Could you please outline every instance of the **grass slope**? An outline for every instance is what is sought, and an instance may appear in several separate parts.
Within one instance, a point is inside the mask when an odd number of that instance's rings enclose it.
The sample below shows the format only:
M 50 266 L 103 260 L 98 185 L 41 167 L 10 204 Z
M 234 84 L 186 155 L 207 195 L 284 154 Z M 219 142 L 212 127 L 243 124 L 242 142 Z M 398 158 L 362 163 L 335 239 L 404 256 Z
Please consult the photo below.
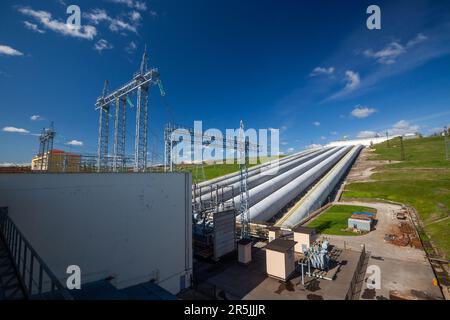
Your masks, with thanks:
M 340 205 L 336 205 L 331 207 L 316 218 L 307 224 L 307 227 L 315 228 L 317 233 L 325 234 L 330 235 L 337 235 L 354 236 L 358 234 L 352 232 L 344 231 L 348 226 L 348 218 L 350 218 L 353 212 L 363 211 L 376 213 L 376 209 L 367 207 L 357 206 Z
M 417 210 L 424 225 L 424 230 L 426 234 L 444 257 L 450 257 L 450 239 L 448 235 L 450 231 L 449 217 L 450 213 L 450 161 L 445 160 L 445 147 L 444 138 L 438 137 L 404 140 L 405 161 L 386 165 L 382 170 L 371 177 L 375 182 L 359 183 L 353 183 L 347 186 L 343 198 L 376 198 L 390 200 L 408 204 Z M 385 143 L 375 146 L 374 159 L 400 161 L 400 139 L 390 140 L 390 147 Z
M 215 164 L 203 165 L 204 178 L 200 168 L 196 168 L 196 166 L 192 165 L 179 165 L 177 170 L 184 170 L 192 172 L 193 183 L 198 183 L 207 180 L 209 180 L 232 173 L 239 172 L 239 164 L 235 163 L 233 164 Z M 249 168 L 275 159 L 274 157 L 266 157 L 262 158 L 258 158 L 257 163 L 250 163 L 248 166 Z M 280 156 L 281 158 L 285 156 Z

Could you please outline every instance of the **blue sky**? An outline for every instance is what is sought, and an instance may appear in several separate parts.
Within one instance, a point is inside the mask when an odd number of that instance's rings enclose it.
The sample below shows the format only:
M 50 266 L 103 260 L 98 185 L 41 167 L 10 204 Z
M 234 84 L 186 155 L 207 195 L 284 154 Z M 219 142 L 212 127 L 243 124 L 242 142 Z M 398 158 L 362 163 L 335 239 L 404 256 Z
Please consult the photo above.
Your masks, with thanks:
M 344 137 L 365 137 L 389 130 L 392 134 L 419 131 L 427 135 L 450 123 L 450 1 L 336 1 L 200 0 L 190 1 L 168 0 L 78 0 L 68 3 L 61 0 L 31 1 L 16 1 L 2 0 L 0 7 L 0 163 L 28 163 L 39 148 L 36 134 L 51 121 L 55 122 L 57 137 L 55 147 L 76 152 L 95 153 L 97 144 L 98 115 L 94 108 L 96 98 L 100 95 L 105 78 L 113 89 L 126 82 L 138 68 L 144 45 L 148 45 L 151 65 L 160 69 L 170 113 L 155 87 L 151 92 L 150 107 L 149 150 L 155 153 L 154 161 L 161 161 L 163 125 L 169 121 L 192 126 L 195 120 L 203 120 L 203 128 L 237 128 L 241 119 L 251 128 L 279 128 L 281 132 L 281 149 L 285 152 L 299 151 L 312 143 L 321 144 Z M 82 16 L 82 29 L 73 33 L 64 26 L 68 4 L 80 5 Z M 366 29 L 366 8 L 371 4 L 380 5 L 382 15 L 382 30 Z M 134 110 L 129 110 L 127 153 L 131 153 L 134 124 Z

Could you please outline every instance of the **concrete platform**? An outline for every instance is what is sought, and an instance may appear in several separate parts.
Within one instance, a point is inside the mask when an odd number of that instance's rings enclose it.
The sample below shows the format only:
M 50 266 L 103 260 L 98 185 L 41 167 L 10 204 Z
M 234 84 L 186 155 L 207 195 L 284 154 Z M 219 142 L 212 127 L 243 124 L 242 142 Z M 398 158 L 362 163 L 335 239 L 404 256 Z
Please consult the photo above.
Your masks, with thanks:
M 266 300 L 344 300 L 348 291 L 361 253 L 357 251 L 339 249 L 338 263 L 334 269 L 330 270 L 330 274 L 335 275 L 335 280 L 331 281 L 307 276 L 305 278 L 305 286 L 301 284 L 301 273 L 297 271 L 289 281 L 285 283 L 267 276 L 266 271 L 265 250 L 253 247 L 253 260 L 249 265 L 245 266 L 239 264 L 236 260 L 208 267 L 206 266 L 207 262 L 201 262 L 202 278 L 203 285 L 214 287 L 216 292 L 220 293 L 221 298 L 236 300 L 255 300 L 255 299 Z M 210 269 L 209 273 L 204 271 Z

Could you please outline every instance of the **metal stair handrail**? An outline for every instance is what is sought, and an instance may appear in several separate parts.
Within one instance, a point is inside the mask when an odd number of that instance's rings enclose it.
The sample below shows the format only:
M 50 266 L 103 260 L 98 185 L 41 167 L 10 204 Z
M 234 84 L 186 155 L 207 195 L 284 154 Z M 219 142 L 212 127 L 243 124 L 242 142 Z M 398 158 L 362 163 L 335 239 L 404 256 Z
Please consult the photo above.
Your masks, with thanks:
M 36 294 L 40 295 L 44 295 L 49 292 L 53 295 L 59 294 L 63 300 L 74 300 L 69 291 L 59 280 L 33 248 L 29 242 L 24 236 L 11 219 L 8 214 L 8 208 L 0 208 L 0 235 L 10 253 L 13 262 L 17 270 L 22 283 L 26 290 L 25 294 L 29 297 Z M 44 274 L 50 281 L 50 291 L 44 291 L 43 286 Z M 35 277 L 35 267 L 39 267 L 38 272 L 37 283 Z M 33 291 L 34 287 L 38 291 Z M 36 262 L 38 266 L 34 266 Z

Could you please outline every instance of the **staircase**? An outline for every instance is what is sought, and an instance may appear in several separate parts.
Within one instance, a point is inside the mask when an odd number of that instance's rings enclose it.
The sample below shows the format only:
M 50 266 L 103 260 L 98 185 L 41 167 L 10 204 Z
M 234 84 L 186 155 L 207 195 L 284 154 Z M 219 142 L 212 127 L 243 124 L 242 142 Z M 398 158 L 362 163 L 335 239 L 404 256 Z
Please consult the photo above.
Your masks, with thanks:
M 20 299 L 43 299 L 74 300 L 69 292 L 60 281 L 53 273 L 13 222 L 8 215 L 8 208 L 0 208 L 0 300 L 5 299 L 15 300 Z
M 14 265 L 11 259 L 9 252 L 0 236 L 0 300 L 19 300 L 26 299 L 25 291 L 21 283 Z

